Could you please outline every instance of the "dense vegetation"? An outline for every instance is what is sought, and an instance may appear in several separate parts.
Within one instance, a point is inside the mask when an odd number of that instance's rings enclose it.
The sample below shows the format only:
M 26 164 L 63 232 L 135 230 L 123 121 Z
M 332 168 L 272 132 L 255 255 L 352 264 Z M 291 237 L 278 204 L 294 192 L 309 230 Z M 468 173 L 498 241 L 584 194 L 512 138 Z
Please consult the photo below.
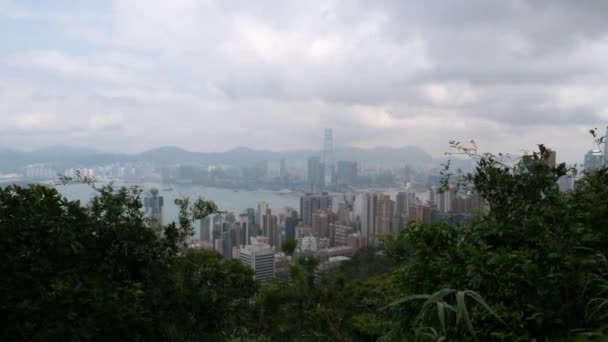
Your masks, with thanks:
M 106 340 L 153 341 L 211 340 L 218 335 L 218 331 L 229 330 L 241 325 L 238 313 L 240 301 L 246 303 L 256 292 L 252 271 L 236 260 L 222 262 L 219 254 L 211 251 L 197 250 L 187 251 L 180 247 L 192 231 L 191 221 L 216 210 L 213 203 L 200 200 L 193 203 L 181 200 L 180 225 L 170 224 L 158 235 L 143 217 L 139 189 L 117 189 L 109 186 L 98 189 L 98 195 L 86 206 L 62 198 L 55 189 L 37 185 L 26 188 L 10 186 L 0 190 L 0 310 L 2 328 L 0 332 L 3 341 L 53 341 Z
M 550 341 L 603 338 L 608 328 L 608 170 L 598 170 L 579 179 L 573 192 L 560 192 L 556 181 L 570 171 L 563 165 L 547 167 L 545 148 L 511 166 L 499 156 L 479 154 L 456 143 L 455 148 L 475 159 L 478 166 L 474 173 L 453 175 L 463 191 L 475 188 L 488 203 L 488 210 L 463 225 L 410 223 L 399 235 L 382 236 L 379 248 L 363 248 L 333 276 L 323 278 L 314 273 L 319 261 L 311 257 L 295 260 L 287 277 L 262 286 L 253 282 L 251 271 L 235 260 L 222 262 L 215 252 L 185 249 L 184 240 L 192 233 L 191 222 L 218 209 L 211 202 L 180 200 L 180 220 L 156 233 L 142 215 L 139 189 L 98 188 L 98 196 L 87 205 L 66 200 L 53 189 L 41 186 L 11 186 L 0 190 L 0 309 L 3 340 L 84 340 L 263 341 L 441 341 Z M 288 254 L 296 247 L 290 242 L 284 248 Z

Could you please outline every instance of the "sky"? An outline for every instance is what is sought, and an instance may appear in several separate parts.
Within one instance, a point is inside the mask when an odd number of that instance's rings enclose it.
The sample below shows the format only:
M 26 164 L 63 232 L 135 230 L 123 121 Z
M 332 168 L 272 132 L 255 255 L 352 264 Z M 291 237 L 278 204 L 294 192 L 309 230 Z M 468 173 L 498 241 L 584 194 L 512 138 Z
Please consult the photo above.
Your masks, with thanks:
M 540 142 L 556 150 L 559 161 L 580 162 L 593 143 L 587 131 L 598 126 L 602 132 L 608 121 L 608 1 L 537 0 L 533 1 L 441 0 L 408 1 L 400 0 L 259 1 L 243 0 L 52 0 L 0 0 L 0 147 L 32 149 L 53 145 L 78 145 L 116 152 L 135 152 L 167 144 L 197 151 L 223 151 L 239 146 L 272 150 L 321 149 L 324 128 L 333 127 L 335 145 L 364 147 L 418 145 L 436 157 L 447 151 L 449 140 L 467 141 L 474 139 L 482 150 L 514 153 L 533 150 Z

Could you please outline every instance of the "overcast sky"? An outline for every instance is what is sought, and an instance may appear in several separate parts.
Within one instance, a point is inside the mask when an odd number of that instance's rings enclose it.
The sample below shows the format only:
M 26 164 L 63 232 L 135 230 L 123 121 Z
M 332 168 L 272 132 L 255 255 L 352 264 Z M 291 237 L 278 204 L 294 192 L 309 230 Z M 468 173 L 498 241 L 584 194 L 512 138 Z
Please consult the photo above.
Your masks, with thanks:
M 78 144 L 108 151 L 134 152 L 162 145 L 174 145 L 197 151 L 222 151 L 238 146 L 279 150 L 321 147 L 323 128 L 333 127 L 336 144 L 368 147 L 418 145 L 437 157 L 447 150 L 449 139 L 475 140 L 486 150 L 510 152 L 533 149 L 538 142 L 556 148 L 560 160 L 579 161 L 592 144 L 586 130 L 608 124 L 608 1 L 512 1 L 464 0 L 460 1 L 350 0 L 339 1 L 163 0 L 68 1 L 0 0 L 0 147 L 35 148 L 58 144 Z

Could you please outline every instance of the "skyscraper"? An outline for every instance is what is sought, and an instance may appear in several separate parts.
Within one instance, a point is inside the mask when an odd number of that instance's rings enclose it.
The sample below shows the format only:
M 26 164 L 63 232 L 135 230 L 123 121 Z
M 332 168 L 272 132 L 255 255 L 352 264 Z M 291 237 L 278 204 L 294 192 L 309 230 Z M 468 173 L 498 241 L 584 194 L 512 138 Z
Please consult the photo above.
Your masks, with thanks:
M 357 180 L 357 163 L 352 161 L 339 161 L 337 165 L 337 181 L 338 185 L 347 186 L 351 186 L 356 184 Z
M 325 168 L 324 178 L 325 180 L 325 184 L 332 184 L 334 179 L 334 172 L 335 172 L 333 156 L 333 133 L 331 127 L 325 130 L 324 134 L 323 155 L 322 162 Z
M 269 244 L 271 246 L 278 246 L 278 232 L 279 234 L 277 223 L 277 216 L 271 214 L 271 210 L 269 208 L 266 213 L 263 217 L 263 235 L 268 238 Z
M 324 173 L 324 166 L 321 161 L 320 157 L 315 156 L 308 158 L 307 166 L 307 178 L 308 184 L 312 191 L 318 190 L 322 188 L 325 184 Z
M 544 163 L 550 168 L 555 168 L 556 166 L 556 151 L 549 149 L 547 149 L 547 154 L 544 159 Z
M 396 210 L 398 214 L 403 215 L 407 215 L 408 213 L 409 204 L 414 203 L 415 203 L 416 195 L 414 192 L 399 192 L 396 197 Z
M 208 215 L 200 220 L 200 240 L 207 242 L 212 242 L 212 235 L 213 215 Z
M 386 234 L 391 232 L 392 226 L 392 222 L 394 214 L 394 210 L 395 202 L 391 200 L 389 195 L 380 195 L 377 201 L 375 213 L 375 234 Z
M 589 150 L 585 156 L 584 164 L 584 168 L 586 172 L 598 170 L 602 168 L 604 164 L 605 160 L 605 152 L 603 156 L 601 152 L 601 151 L 597 149 L 593 149 L 595 150 Z
M 150 191 L 150 195 L 144 198 L 144 206 L 146 215 L 151 218 L 154 222 L 154 224 L 161 225 L 163 224 L 163 217 L 162 213 L 163 201 L 163 197 L 159 195 L 158 189 L 152 188 Z
M 297 216 L 297 212 L 292 212 L 296 215 L 288 216 L 286 219 L 285 223 L 286 239 L 288 239 L 292 240 L 296 238 L 296 234 L 295 233 L 298 221 Z
M 321 209 L 313 213 L 312 220 L 312 233 L 318 237 L 325 237 L 325 238 L 329 237 L 329 215 L 327 211 Z
M 273 250 L 269 245 L 261 244 L 254 244 L 246 246 L 240 250 L 240 261 L 252 268 L 255 272 L 254 279 L 258 281 L 265 282 L 269 281 L 274 277 L 275 269 L 275 259 Z
M 375 218 L 376 212 L 376 208 L 379 195 L 378 193 L 365 193 L 360 196 L 362 196 L 361 227 L 361 237 L 363 245 L 367 245 L 372 243 L 373 236 L 376 231 L 375 226 L 376 222 Z
M 332 197 L 326 192 L 322 192 L 324 193 L 318 194 L 308 193 L 300 198 L 300 212 L 302 220 L 302 224 L 305 226 L 311 226 L 312 222 L 312 216 L 315 211 L 321 209 L 328 210 L 332 210 Z
M 350 214 L 351 216 L 351 210 L 347 203 L 345 202 L 340 202 L 338 206 L 337 217 L 337 221 L 341 223 L 342 224 L 350 224 L 351 219 Z
M 439 210 L 443 213 L 449 213 L 452 209 L 452 201 L 457 195 L 457 191 L 455 186 L 450 185 L 448 190 L 436 193 L 436 203 Z
M 257 214 L 256 219 L 256 223 L 260 230 L 261 228 L 262 230 L 263 221 L 263 217 L 266 213 L 269 207 L 268 203 L 264 202 L 260 202 L 259 204 L 258 202 Z

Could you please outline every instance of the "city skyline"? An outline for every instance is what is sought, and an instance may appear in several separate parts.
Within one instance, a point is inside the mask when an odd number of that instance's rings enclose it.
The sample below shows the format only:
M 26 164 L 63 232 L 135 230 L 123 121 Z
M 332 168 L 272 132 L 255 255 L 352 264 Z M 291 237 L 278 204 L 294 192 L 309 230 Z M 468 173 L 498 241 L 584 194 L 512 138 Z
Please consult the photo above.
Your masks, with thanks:
M 63 0 L 50 3 L 1 0 L 0 6 L 3 46 L 0 50 L 0 102 L 0 147 L 31 149 L 60 144 L 131 153 L 169 144 L 196 151 L 224 151 L 239 146 L 276 150 L 317 148 L 326 127 L 334 127 L 334 141 L 357 147 L 417 145 L 437 157 L 447 150 L 449 140 L 475 140 L 484 151 L 516 153 L 542 143 L 556 150 L 562 160 L 577 161 L 592 145 L 587 129 L 605 127 L 608 117 L 607 87 L 608 25 L 603 16 L 607 8 L 605 2 L 519 1 L 488 4 L 484 1 L 410 1 L 349 2 L 321 1 L 290 3 L 267 1 L 253 3 L 180 0 L 171 2 L 134 0 L 79 2 Z

